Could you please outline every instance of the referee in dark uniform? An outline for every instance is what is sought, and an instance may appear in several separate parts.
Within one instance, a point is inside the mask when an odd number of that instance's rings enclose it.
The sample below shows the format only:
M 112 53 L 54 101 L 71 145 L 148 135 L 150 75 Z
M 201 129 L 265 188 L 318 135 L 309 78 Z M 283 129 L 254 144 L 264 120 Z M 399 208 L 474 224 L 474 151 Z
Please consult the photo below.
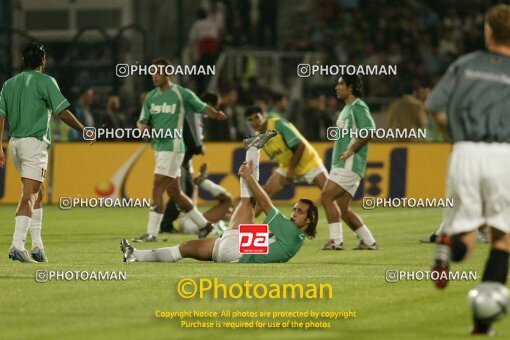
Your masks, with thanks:
M 462 56 L 452 64 L 432 92 L 426 104 L 428 110 L 434 113 L 436 120 L 453 141 L 453 150 L 449 161 L 447 177 L 447 196 L 454 199 L 454 207 L 445 209 L 444 224 L 444 234 L 438 237 L 433 270 L 441 274 L 448 274 L 450 261 L 462 261 L 471 253 L 474 247 L 478 227 L 486 223 L 490 227 L 491 237 L 490 253 L 486 262 L 481 285 L 490 286 L 506 285 L 509 263 L 510 241 L 510 180 L 507 175 L 510 168 L 510 5 L 499 4 L 490 8 L 485 15 L 485 40 L 487 51 L 478 51 Z M 490 321 L 474 318 L 474 326 L 471 334 L 492 334 Z M 438 288 L 444 288 L 448 280 L 441 279 L 434 282 Z

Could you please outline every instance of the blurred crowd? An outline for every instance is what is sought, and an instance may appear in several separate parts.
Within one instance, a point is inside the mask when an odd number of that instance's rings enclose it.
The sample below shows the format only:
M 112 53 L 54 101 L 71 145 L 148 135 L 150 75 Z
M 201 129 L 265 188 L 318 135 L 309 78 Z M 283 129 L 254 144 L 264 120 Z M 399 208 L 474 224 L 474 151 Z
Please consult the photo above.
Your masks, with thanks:
M 398 65 L 398 76 L 390 81 L 384 77 L 371 77 L 367 89 L 370 96 L 395 96 L 396 90 L 401 92 L 410 85 L 420 83 L 434 84 L 454 59 L 465 53 L 483 48 L 483 13 L 492 1 L 472 0 L 468 2 L 457 0 L 444 0 L 434 1 L 412 0 L 407 1 L 391 0 L 316 0 L 312 16 L 306 7 L 301 8 L 302 19 L 290 38 L 284 45 L 285 51 L 316 51 L 321 53 L 322 64 L 339 64 Z
M 421 0 L 311 0 L 296 3 L 289 17 L 282 17 L 282 2 L 271 0 L 203 0 L 190 29 L 188 43 L 183 52 L 182 62 L 186 64 L 213 65 L 224 49 L 229 48 L 317 52 L 322 64 L 339 64 L 398 65 L 398 75 L 389 77 L 377 76 L 365 77 L 365 94 L 372 98 L 392 98 L 392 102 L 382 108 L 371 106 L 374 112 L 384 114 L 384 128 L 428 128 L 430 142 L 443 140 L 424 110 L 423 104 L 430 90 L 452 61 L 460 55 L 483 47 L 483 13 L 491 1 L 471 0 L 468 5 L 458 0 L 425 1 Z M 341 107 L 335 97 L 332 83 L 325 87 L 305 88 L 298 105 L 289 105 L 289 92 L 270 88 L 257 77 L 252 75 L 244 79 L 221 79 L 216 90 L 221 97 L 221 108 L 229 118 L 224 121 L 205 120 L 205 139 L 209 141 L 236 141 L 253 133 L 244 118 L 244 110 L 250 105 L 258 105 L 270 114 L 277 114 L 293 122 L 303 135 L 312 141 L 326 140 L 326 129 L 334 124 Z M 141 92 L 135 100 L 117 95 L 106 95 L 90 87 L 83 87 L 73 100 L 71 110 L 89 127 L 135 128 L 146 92 Z M 80 140 L 81 136 L 71 130 L 56 118 L 53 123 L 54 139 L 64 141 Z M 199 96 L 205 92 L 209 77 L 194 77 L 191 83 L 185 80 L 180 84 L 191 87 Z M 277 31 L 285 20 L 295 23 L 284 35 Z
M 286 118 L 292 122 L 309 141 L 322 141 L 327 140 L 326 135 L 327 128 L 335 125 L 337 117 L 342 105 L 335 96 L 326 95 L 319 91 L 314 92 L 304 103 L 302 110 L 294 112 L 289 105 L 289 99 L 286 94 L 272 92 L 267 89 L 253 85 L 246 90 L 241 87 L 229 86 L 221 87 L 219 93 L 219 108 L 227 114 L 227 119 L 222 121 L 210 119 L 204 119 L 204 141 L 239 141 L 245 137 L 255 133 L 248 124 L 244 115 L 246 108 L 252 105 L 258 105 L 268 116 Z M 118 95 L 112 95 L 102 98 L 97 96 L 93 88 L 88 87 L 81 90 L 76 100 L 72 101 L 71 110 L 86 126 L 100 128 L 135 128 L 147 92 L 142 92 L 139 97 L 137 106 L 132 108 L 125 107 Z M 409 86 L 401 97 L 391 102 L 384 113 L 387 117 L 385 126 L 378 126 L 383 128 L 400 129 L 427 129 L 427 141 L 439 141 L 443 140 L 431 117 L 426 113 L 424 104 L 430 92 L 430 88 L 426 85 L 421 84 L 416 86 Z M 53 138 L 57 141 L 77 141 L 82 140 L 82 136 L 62 122 L 56 115 L 52 121 Z

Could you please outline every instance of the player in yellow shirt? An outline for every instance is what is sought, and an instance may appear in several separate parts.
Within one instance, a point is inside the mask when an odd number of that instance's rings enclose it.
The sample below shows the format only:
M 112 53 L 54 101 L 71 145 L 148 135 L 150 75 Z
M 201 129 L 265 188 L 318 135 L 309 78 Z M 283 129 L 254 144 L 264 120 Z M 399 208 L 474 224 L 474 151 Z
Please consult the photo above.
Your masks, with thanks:
M 245 117 L 250 125 L 253 129 L 260 132 L 268 130 L 274 130 L 278 132 L 278 135 L 271 139 L 263 146 L 263 150 L 271 160 L 279 161 L 278 168 L 272 174 L 263 187 L 269 197 L 273 197 L 285 188 L 291 185 L 296 181 L 300 180 L 304 180 L 309 184 L 314 184 L 321 190 L 322 190 L 328 178 L 328 173 L 321 158 L 311 144 L 306 140 L 292 123 L 280 117 L 276 116 L 268 117 L 264 111 L 258 106 L 250 106 L 245 113 Z M 358 215 L 351 210 L 342 212 L 342 218 L 353 231 L 363 224 Z M 343 250 L 343 244 L 335 242 L 338 234 L 342 231 L 330 229 L 330 238 L 322 248 L 324 250 Z M 257 205 L 256 211 L 256 215 L 260 214 L 261 210 Z

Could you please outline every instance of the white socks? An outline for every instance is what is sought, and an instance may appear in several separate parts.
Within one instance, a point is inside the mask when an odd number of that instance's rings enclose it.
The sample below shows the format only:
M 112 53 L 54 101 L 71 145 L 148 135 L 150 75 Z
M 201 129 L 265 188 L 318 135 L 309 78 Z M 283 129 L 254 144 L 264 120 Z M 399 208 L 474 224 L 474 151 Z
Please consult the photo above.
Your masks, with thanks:
M 175 246 L 155 249 L 153 250 L 134 250 L 133 255 L 139 262 L 176 262 L 182 259 L 179 249 L 179 245 Z
M 199 186 L 200 188 L 209 193 L 214 197 L 226 192 L 226 189 L 208 179 L 205 179 Z
M 370 231 L 365 224 L 361 227 L 354 231 L 360 240 L 361 239 L 365 244 L 372 246 L 376 242 L 372 235 Z
M 37 209 L 33 209 L 32 214 L 31 222 L 30 225 L 30 229 L 32 244 L 32 249 L 38 247 L 36 248 L 44 249 L 43 244 L 41 236 L 43 209 L 41 208 Z
M 248 163 L 253 162 L 253 176 L 258 183 L 259 177 L 259 155 L 260 157 L 259 150 L 255 147 L 249 147 L 246 153 L 246 162 Z M 254 197 L 253 196 L 249 188 L 248 184 L 244 178 L 240 178 L 240 187 L 241 191 L 240 198 Z
M 336 245 L 340 245 L 343 241 L 343 233 L 342 226 L 340 222 L 335 222 L 337 223 L 330 223 L 329 225 L 330 235 L 330 239 L 334 241 Z
M 199 228 L 202 228 L 207 225 L 208 222 L 196 206 L 193 209 L 186 214 L 186 217 L 189 217 L 193 222 L 197 224 Z
M 189 216 L 190 215 L 184 215 L 180 222 L 181 227 L 183 232 L 186 234 L 196 234 L 199 230 L 199 229 L 195 222 L 193 222 Z
M 160 226 L 163 216 L 163 214 L 158 213 L 154 211 L 150 211 L 149 213 L 149 217 L 147 229 L 147 233 L 148 233 L 154 236 L 157 236 L 159 232 Z
M 31 222 L 31 218 L 27 216 L 16 216 L 15 219 L 15 231 L 13 236 L 13 240 L 12 245 L 13 243 L 14 247 L 21 251 L 25 250 L 25 242 L 28 230 Z

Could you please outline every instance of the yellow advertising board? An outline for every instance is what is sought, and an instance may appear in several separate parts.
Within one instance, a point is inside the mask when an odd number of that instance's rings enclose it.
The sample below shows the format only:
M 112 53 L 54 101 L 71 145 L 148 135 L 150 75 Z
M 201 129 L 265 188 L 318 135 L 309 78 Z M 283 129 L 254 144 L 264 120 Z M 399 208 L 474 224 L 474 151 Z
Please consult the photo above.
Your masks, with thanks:
M 154 155 L 149 143 L 123 142 L 111 142 L 109 143 L 97 143 L 91 146 L 85 143 L 56 143 L 50 150 L 50 161 L 45 184 L 47 189 L 45 203 L 58 203 L 60 197 L 106 197 L 151 198 L 154 164 Z M 364 195 L 380 197 L 444 198 L 445 178 L 447 160 L 452 147 L 448 144 L 414 143 L 375 143 L 370 143 L 368 164 L 366 174 L 354 198 L 359 199 Z M 223 186 L 234 196 L 239 196 L 239 183 L 237 171 L 245 156 L 245 150 L 241 143 L 206 143 L 206 155 L 197 156 L 192 160 L 195 170 L 204 162 L 208 162 L 210 179 Z M 20 178 L 8 154 L 6 169 L 0 169 L 0 203 L 17 203 L 20 196 Z M 286 189 L 274 198 L 281 204 L 290 204 L 298 198 L 306 197 L 319 202 L 320 192 L 316 187 L 298 182 L 295 187 Z M 261 155 L 260 174 L 261 183 L 265 181 L 276 167 L 276 163 L 270 161 L 262 151 Z M 332 150 L 332 143 L 313 143 L 329 169 Z M 199 203 L 205 203 L 212 199 L 206 192 L 199 192 Z

